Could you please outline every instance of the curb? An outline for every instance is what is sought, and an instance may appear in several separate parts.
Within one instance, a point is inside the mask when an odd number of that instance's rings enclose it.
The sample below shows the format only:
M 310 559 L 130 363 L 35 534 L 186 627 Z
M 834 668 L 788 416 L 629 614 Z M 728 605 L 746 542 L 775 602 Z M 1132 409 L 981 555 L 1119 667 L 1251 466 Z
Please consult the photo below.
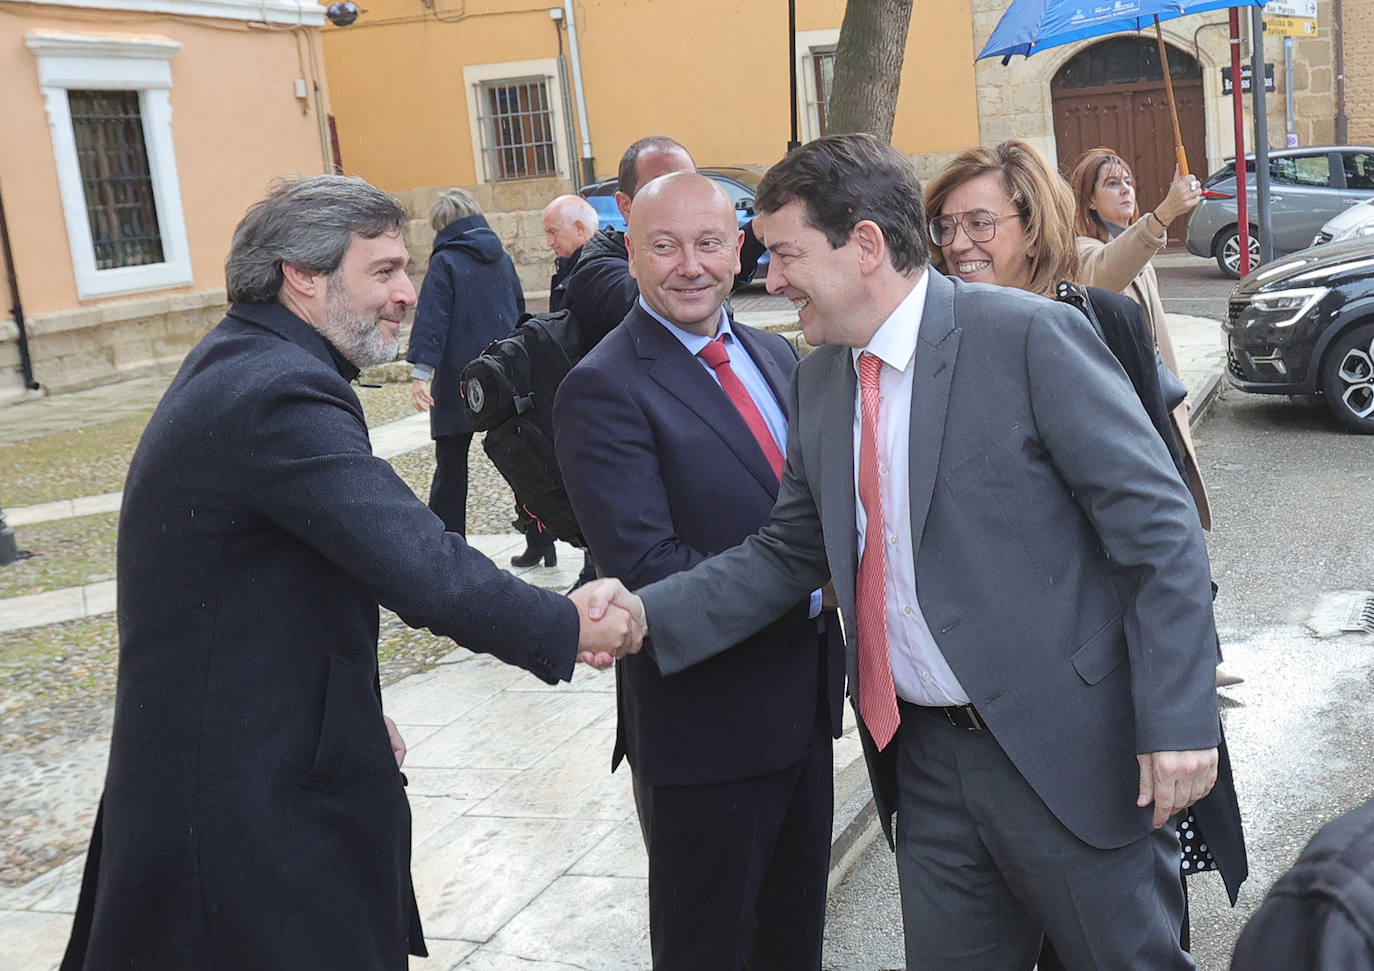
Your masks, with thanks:
M 1190 432 L 1198 429 L 1209 414 L 1212 407 L 1220 397 L 1225 383 L 1221 372 L 1213 372 L 1206 380 L 1189 415 L 1189 428 Z
M 861 753 L 836 775 L 834 783 L 836 799 L 832 827 L 832 837 L 827 894 L 833 893 L 844 880 L 854 864 L 862 855 L 874 838 L 880 835 L 881 829 L 870 787 L 865 759 Z

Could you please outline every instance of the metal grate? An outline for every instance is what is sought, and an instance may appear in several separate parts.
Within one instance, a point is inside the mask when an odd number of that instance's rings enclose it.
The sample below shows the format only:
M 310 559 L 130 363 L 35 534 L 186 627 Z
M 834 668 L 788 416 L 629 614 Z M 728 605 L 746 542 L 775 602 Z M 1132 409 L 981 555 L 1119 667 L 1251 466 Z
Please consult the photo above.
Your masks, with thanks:
M 484 164 L 488 180 L 507 180 L 556 175 L 553 128 L 546 83 L 539 77 L 488 82 L 482 85 L 480 95 L 481 113 L 479 117 Z
M 161 263 L 164 259 L 137 91 L 93 91 L 69 90 L 68 98 L 86 207 L 98 270 Z
M 1353 605 L 1349 616 L 1342 626 L 1342 630 L 1348 632 L 1365 632 L 1374 633 L 1374 597 L 1367 597 L 1356 601 Z

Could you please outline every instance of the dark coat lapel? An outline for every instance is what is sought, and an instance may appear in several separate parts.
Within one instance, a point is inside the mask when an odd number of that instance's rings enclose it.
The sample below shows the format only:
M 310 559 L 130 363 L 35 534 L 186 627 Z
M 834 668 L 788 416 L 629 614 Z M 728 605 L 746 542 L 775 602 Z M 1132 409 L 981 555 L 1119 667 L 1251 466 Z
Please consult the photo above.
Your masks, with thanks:
M 623 322 L 633 340 L 637 355 L 644 364 L 649 377 L 701 418 L 721 439 L 772 498 L 776 498 L 779 483 L 754 436 L 724 391 L 677 339 L 637 305 Z
M 928 266 L 925 271 L 931 276 L 922 313 L 915 357 L 909 429 L 909 494 L 913 548 L 918 555 L 938 469 L 947 414 L 950 389 L 961 331 L 955 326 L 954 287 L 944 276 Z

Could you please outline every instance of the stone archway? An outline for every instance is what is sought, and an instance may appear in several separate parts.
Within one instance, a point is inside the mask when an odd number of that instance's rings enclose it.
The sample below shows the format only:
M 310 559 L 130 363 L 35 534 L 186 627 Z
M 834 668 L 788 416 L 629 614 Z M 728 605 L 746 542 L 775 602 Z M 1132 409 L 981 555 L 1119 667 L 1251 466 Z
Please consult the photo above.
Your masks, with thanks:
M 1067 174 L 1084 152 L 1098 146 L 1112 147 L 1130 164 L 1135 176 L 1140 211 L 1152 210 L 1165 196 L 1175 167 L 1174 138 L 1157 45 L 1153 38 L 1117 36 L 1079 50 L 1056 71 L 1050 85 L 1054 132 L 1061 169 Z M 1207 175 L 1206 126 L 1202 72 L 1194 57 L 1168 44 L 1168 59 L 1183 140 L 1191 170 L 1200 177 Z M 1182 235 L 1182 222 L 1171 227 L 1171 238 Z

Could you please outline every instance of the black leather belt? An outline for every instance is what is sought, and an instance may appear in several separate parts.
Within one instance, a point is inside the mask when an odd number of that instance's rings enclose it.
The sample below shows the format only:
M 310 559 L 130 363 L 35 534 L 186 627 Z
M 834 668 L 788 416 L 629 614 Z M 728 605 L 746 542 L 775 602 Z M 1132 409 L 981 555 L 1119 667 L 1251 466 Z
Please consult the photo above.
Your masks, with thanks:
M 947 721 L 952 726 L 970 731 L 986 731 L 986 725 L 972 704 L 945 707 L 920 705 L 899 700 L 901 712 L 913 710 Z

